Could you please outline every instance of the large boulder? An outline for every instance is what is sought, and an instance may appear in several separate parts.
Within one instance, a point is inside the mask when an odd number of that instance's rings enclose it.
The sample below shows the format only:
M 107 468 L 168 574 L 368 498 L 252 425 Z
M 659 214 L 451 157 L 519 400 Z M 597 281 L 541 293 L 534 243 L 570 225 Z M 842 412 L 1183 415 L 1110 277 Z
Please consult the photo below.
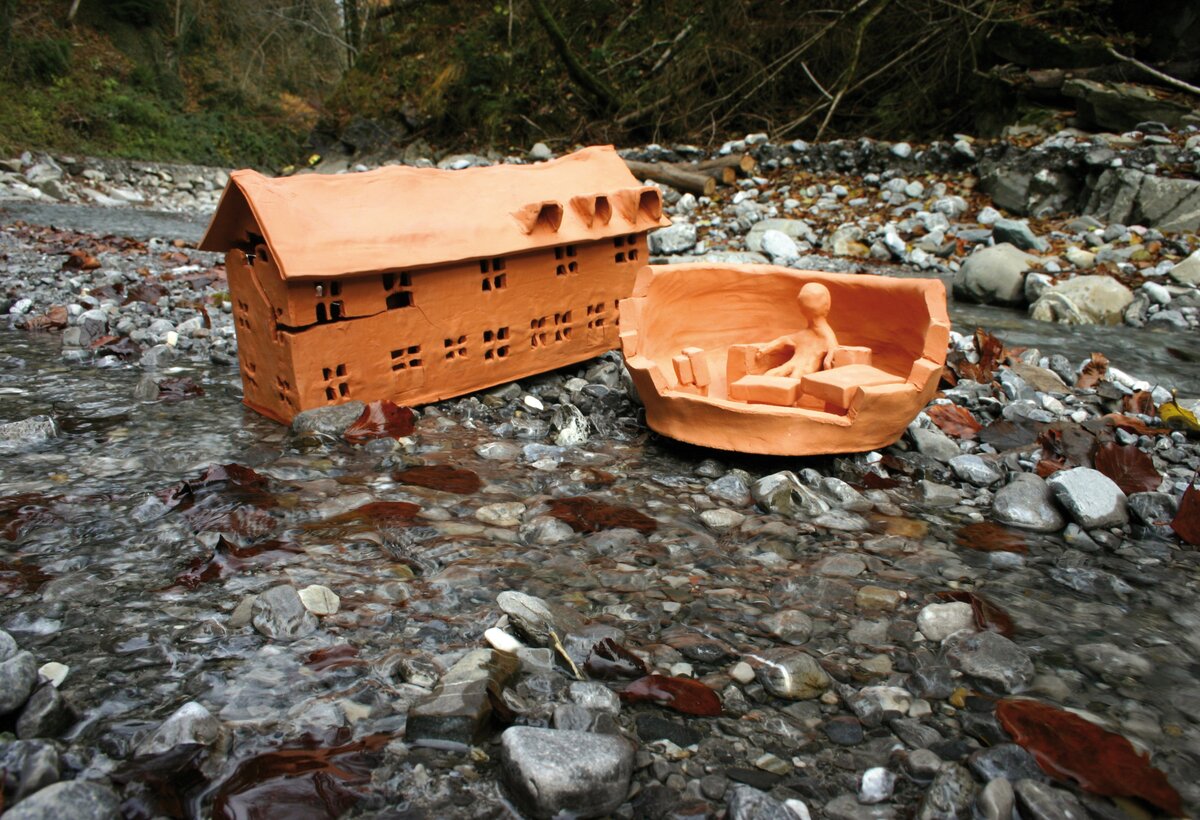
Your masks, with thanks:
M 1134 295 L 1129 289 L 1111 277 L 1103 275 L 1088 275 L 1074 278 L 1053 286 L 1043 293 L 1030 308 L 1030 314 L 1034 319 L 1076 325 L 1092 324 L 1103 325 L 1122 324 L 1124 311 L 1134 301 Z
M 518 803 L 533 817 L 548 818 L 562 815 L 581 818 L 599 817 L 610 814 L 623 803 L 628 792 L 633 768 L 634 750 L 630 743 L 620 736 L 579 731 L 517 726 L 506 729 L 501 739 L 501 760 L 505 782 Z
M 1170 231 L 1193 232 L 1200 230 L 1200 181 L 1154 176 L 1129 168 L 1108 168 L 1096 179 L 1083 212 L 1110 223 L 1138 224 Z
M 966 259 L 953 280 L 953 292 L 956 298 L 987 304 L 1024 305 L 1024 281 L 1027 271 L 1039 261 L 1037 257 L 1007 243 L 997 245 L 979 250 Z
M 1129 83 L 1103 82 L 1074 78 L 1062 83 L 1062 94 L 1077 99 L 1077 114 L 1084 120 L 1101 128 L 1120 132 L 1133 129 L 1141 122 L 1154 121 L 1177 127 L 1189 124 L 1200 124 L 1200 118 L 1190 106 L 1152 93 L 1144 86 Z
M 1170 269 L 1169 273 L 1170 277 L 1180 284 L 1200 286 L 1200 251 L 1196 251 Z

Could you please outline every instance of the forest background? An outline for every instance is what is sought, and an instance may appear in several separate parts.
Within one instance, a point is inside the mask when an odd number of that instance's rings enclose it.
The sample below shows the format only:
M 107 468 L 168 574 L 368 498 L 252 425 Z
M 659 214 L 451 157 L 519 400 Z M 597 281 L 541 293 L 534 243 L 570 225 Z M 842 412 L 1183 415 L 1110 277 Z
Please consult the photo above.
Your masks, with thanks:
M 1186 83 L 1200 79 L 1200 5 L 1188 0 L 1157 0 L 1150 15 L 1141 0 L 814 0 L 451 0 L 0 0 L 0 155 L 28 149 L 276 169 L 316 153 L 402 154 L 407 146 L 437 154 L 453 151 L 522 151 L 538 140 L 558 149 L 582 142 L 714 144 L 750 132 L 767 132 L 776 140 L 856 136 L 922 141 L 961 132 L 990 137 L 1013 123 L 1052 123 L 1070 116 L 1071 100 L 1060 94 L 1064 76 L 1157 83 L 1166 96 L 1173 91 L 1147 68 Z

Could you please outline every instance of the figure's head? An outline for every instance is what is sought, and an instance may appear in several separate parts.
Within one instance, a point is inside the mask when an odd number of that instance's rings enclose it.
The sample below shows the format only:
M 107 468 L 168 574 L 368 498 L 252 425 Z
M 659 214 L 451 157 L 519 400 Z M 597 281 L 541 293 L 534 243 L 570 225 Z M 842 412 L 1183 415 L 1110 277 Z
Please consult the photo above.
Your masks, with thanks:
M 806 284 L 800 289 L 797 299 L 802 312 L 810 320 L 827 316 L 831 307 L 831 297 L 828 289 L 822 284 L 811 282 Z

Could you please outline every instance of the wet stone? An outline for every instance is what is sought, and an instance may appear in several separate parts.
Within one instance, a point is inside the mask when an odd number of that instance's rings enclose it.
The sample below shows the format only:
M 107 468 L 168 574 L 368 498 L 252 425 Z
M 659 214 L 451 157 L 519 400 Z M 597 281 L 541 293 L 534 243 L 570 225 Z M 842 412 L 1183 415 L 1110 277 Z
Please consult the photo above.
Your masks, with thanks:
M 604 816 L 618 807 L 627 797 L 633 767 L 634 749 L 626 740 L 618 736 L 527 727 L 511 727 L 501 737 L 501 761 L 505 783 L 516 800 L 534 817 L 547 818 L 563 813 L 583 818 Z
M 720 531 L 735 529 L 745 521 L 745 515 L 733 510 L 720 508 L 712 510 L 706 510 L 700 513 L 700 517 L 704 524 L 713 530 Z
M 1027 653 L 1013 642 L 996 633 L 988 631 L 972 635 L 957 634 L 950 637 L 945 641 L 946 657 L 953 666 L 985 686 L 1007 693 L 1019 692 L 1028 686 L 1033 677 L 1034 667 Z
M 1020 746 L 1012 743 L 1001 743 L 992 747 L 981 749 L 968 756 L 967 764 L 970 769 L 980 780 L 987 782 L 1001 778 L 1011 781 L 1023 779 L 1044 779 L 1044 775 L 1032 754 Z
M 853 555 L 835 554 L 820 560 L 812 566 L 812 571 L 816 574 L 828 577 L 849 578 L 857 576 L 866 570 L 866 563 L 860 558 Z
M 859 719 L 867 726 L 878 726 L 884 719 L 901 717 L 907 713 L 912 702 L 912 694 L 898 687 L 886 686 L 869 686 L 862 689 L 848 698 L 848 704 Z
M 618 696 L 608 687 L 596 682 L 581 682 L 573 682 L 569 688 L 569 694 L 574 702 L 590 710 L 607 712 L 616 715 L 620 710 L 620 701 Z
M 796 820 L 796 816 L 781 802 L 762 792 L 747 785 L 739 785 L 731 789 L 728 796 L 728 820 Z
M 181 706 L 161 723 L 150 736 L 140 743 L 136 751 L 140 755 L 153 755 L 166 753 L 180 745 L 193 744 L 212 746 L 220 741 L 224 734 L 223 724 L 202 705 L 194 701 L 189 701 Z
M 57 427 L 53 419 L 47 415 L 40 415 L 17 421 L 0 424 L 0 443 L 16 445 L 32 444 L 44 441 L 57 436 Z
M 730 472 L 711 482 L 705 488 L 705 493 L 715 501 L 737 507 L 747 506 L 753 501 L 746 476 L 740 472 Z
M 926 725 L 915 719 L 895 719 L 887 722 L 889 727 L 905 744 L 914 749 L 927 749 L 941 742 L 943 738 L 941 734 L 931 726 Z
M 644 744 L 659 740 L 667 740 L 682 748 L 686 748 L 699 743 L 702 738 L 701 733 L 677 721 L 668 719 L 652 713 L 643 713 L 637 715 L 635 720 L 638 736 Z
M 561 730 L 588 731 L 592 725 L 593 716 L 588 710 L 576 704 L 558 704 L 554 709 L 552 724 L 555 729 Z
M 857 719 L 846 716 L 831 718 L 823 724 L 821 728 L 830 741 L 841 746 L 853 746 L 863 742 L 865 735 L 862 725 Z
M 291 430 L 297 435 L 341 437 L 345 432 L 362 414 L 367 405 L 359 401 L 351 401 L 340 405 L 317 408 L 300 412 L 292 419 Z
M 500 527 L 513 527 L 519 525 L 526 508 L 524 504 L 519 502 L 502 502 L 483 506 L 475 511 L 475 518 L 485 524 Z
M 896 816 L 896 810 L 891 806 L 886 804 L 866 805 L 859 802 L 857 795 L 848 793 L 831 800 L 824 807 L 825 816 L 833 820 L 893 820 Z
M 0 663 L 0 715 L 6 715 L 18 709 L 29 698 L 37 679 L 37 668 L 35 660 L 29 652 L 21 651 Z
M 1107 681 L 1115 683 L 1124 678 L 1140 678 L 1149 675 L 1153 669 L 1153 665 L 1145 658 L 1140 655 L 1124 650 L 1112 643 L 1100 642 L 1077 645 L 1074 649 L 1074 654 L 1080 665 Z
M 981 791 L 976 799 L 976 811 L 983 820 L 1011 820 L 1015 803 L 1015 793 L 1009 780 L 1001 778 L 990 781 Z
M 929 604 L 922 609 L 917 618 L 917 626 L 926 639 L 939 643 L 956 632 L 974 627 L 974 614 L 970 604 L 962 602 L 952 602 L 943 604 Z
M 8 632 L 0 630 L 0 662 L 6 661 L 14 656 L 19 650 L 17 643 Z
M 289 585 L 280 585 L 267 590 L 259 595 L 255 600 L 252 607 L 252 624 L 257 631 L 273 640 L 288 642 L 300 639 L 316 631 L 318 624 L 317 619 L 306 610 L 295 588 Z
M 1089 815 L 1074 794 L 1061 789 L 1054 788 L 1038 780 L 1027 779 L 1015 781 L 1014 790 L 1022 816 L 1028 817 L 1032 820 L 1085 820 Z
M 970 816 L 971 806 L 974 800 L 976 787 L 970 772 L 960 765 L 948 765 L 939 771 L 926 791 L 918 807 L 916 817 L 920 820 L 955 820 Z
M 1054 504 L 1051 490 L 1043 479 L 1030 473 L 1017 473 L 1006 486 L 997 491 L 993 503 L 993 517 L 1000 523 L 1039 532 L 1057 532 L 1063 528 L 1065 520 Z
M 891 798 L 896 782 L 896 777 L 894 773 L 883 767 L 874 767 L 864 772 L 859 783 L 858 798 L 861 803 L 870 805 L 883 802 Z
M 498 594 L 496 600 L 498 606 L 512 621 L 518 632 L 538 646 L 548 646 L 551 642 L 551 632 L 555 633 L 562 641 L 568 633 L 575 632 L 583 626 L 583 620 L 577 613 L 564 607 L 554 606 L 539 598 L 515 591 L 505 591 Z
M 500 691 L 516 669 L 517 659 L 489 649 L 476 649 L 468 652 L 447 671 L 432 694 L 414 704 L 408 712 L 406 736 L 409 740 L 429 740 L 448 741 L 466 744 L 473 743 L 492 711 L 488 690 L 490 686 Z
M 813 623 L 810 617 L 802 611 L 786 609 L 773 613 L 762 619 L 762 626 L 771 635 L 787 643 L 794 645 L 800 645 L 808 642 L 813 630 Z
M 59 780 L 61 768 L 59 753 L 52 743 L 39 740 L 19 740 L 8 744 L 0 752 L 0 771 L 4 772 L 4 791 L 16 801 L 44 787 Z
M 793 700 L 806 700 L 818 697 L 831 686 L 832 681 L 820 665 L 810 654 L 797 650 L 778 649 L 763 653 L 763 662 L 757 672 L 758 679 L 769 692 L 778 697 Z
M 74 721 L 73 711 L 56 687 L 49 683 L 45 683 L 34 692 L 26 703 L 16 723 L 16 735 L 22 739 L 45 738 L 59 737 Z
M 114 791 L 108 787 L 98 783 L 77 780 L 66 782 L 54 783 L 27 797 L 4 815 L 12 820 L 60 820 L 65 817 L 74 820 L 115 820 L 119 815 L 120 800 Z
M 950 459 L 949 464 L 954 473 L 959 479 L 978 487 L 987 487 L 997 483 L 1003 479 L 1003 473 L 992 463 L 975 454 L 962 454 Z

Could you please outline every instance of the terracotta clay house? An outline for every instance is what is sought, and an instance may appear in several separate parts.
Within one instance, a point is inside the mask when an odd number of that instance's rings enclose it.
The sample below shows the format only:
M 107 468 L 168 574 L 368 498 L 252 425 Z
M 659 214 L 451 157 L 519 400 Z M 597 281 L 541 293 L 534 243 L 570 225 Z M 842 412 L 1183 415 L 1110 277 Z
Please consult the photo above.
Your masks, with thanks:
M 269 178 L 248 169 L 233 173 L 200 248 L 225 252 L 246 405 L 283 423 L 302 410 L 349 401 L 386 399 L 410 405 L 436 401 L 581 361 L 618 346 L 617 301 L 630 293 L 638 270 L 647 262 L 646 231 L 667 225 L 658 189 L 641 185 L 611 147 L 593 147 L 537 165 L 503 165 L 454 171 L 392 167 L 348 175 Z

